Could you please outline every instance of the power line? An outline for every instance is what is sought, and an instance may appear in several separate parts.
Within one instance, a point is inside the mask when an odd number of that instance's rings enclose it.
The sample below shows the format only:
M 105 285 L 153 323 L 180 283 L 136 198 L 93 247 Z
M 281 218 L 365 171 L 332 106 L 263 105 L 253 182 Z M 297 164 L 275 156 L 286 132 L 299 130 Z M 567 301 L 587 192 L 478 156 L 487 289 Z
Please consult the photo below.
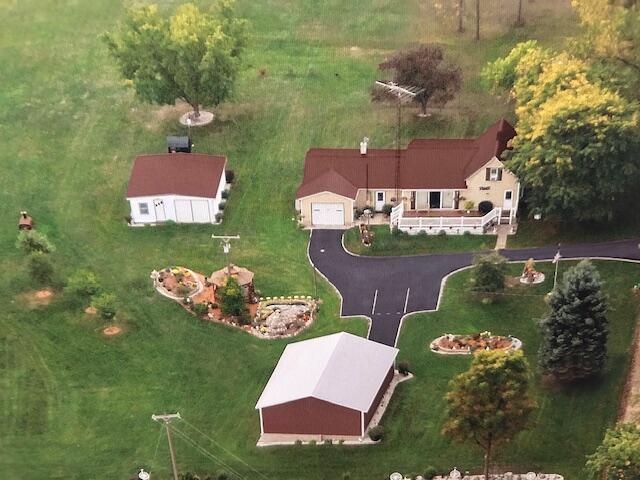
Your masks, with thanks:
M 270 480 L 268 476 L 253 467 L 245 461 L 227 449 L 222 445 L 206 434 L 200 430 L 195 426 L 189 423 L 186 419 L 182 418 L 182 422 L 203 436 L 226 453 L 235 459 L 255 473 L 259 475 L 266 480 Z
M 170 429 L 202 454 L 217 463 L 218 463 L 228 470 L 233 475 L 242 480 L 245 480 L 245 477 L 232 467 L 219 458 L 217 456 L 198 444 L 195 440 L 191 439 L 187 434 L 182 431 L 178 430 L 175 426 L 169 426 Z

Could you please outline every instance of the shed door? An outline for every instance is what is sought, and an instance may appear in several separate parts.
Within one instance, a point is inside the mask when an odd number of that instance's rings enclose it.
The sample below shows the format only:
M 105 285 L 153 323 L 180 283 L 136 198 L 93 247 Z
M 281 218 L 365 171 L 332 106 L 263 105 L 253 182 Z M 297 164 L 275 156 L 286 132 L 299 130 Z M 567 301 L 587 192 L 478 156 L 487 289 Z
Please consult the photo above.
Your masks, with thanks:
M 344 225 L 344 205 L 341 203 L 312 203 L 312 225 Z
M 210 223 L 211 221 L 208 202 L 205 200 L 192 200 L 191 203 L 192 205 L 193 221 L 197 223 Z
M 176 222 L 181 223 L 194 223 L 192 208 L 190 200 L 175 200 Z
M 154 199 L 153 203 L 154 203 L 156 221 L 159 222 L 164 222 L 166 219 L 165 209 L 164 205 L 164 201 L 161 199 Z

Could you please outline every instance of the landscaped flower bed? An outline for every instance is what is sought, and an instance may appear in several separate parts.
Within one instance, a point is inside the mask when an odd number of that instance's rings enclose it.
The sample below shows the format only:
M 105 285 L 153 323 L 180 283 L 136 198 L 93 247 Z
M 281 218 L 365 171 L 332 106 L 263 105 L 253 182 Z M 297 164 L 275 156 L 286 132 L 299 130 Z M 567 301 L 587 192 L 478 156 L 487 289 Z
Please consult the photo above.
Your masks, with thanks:
M 433 352 L 441 354 L 471 354 L 478 350 L 516 350 L 522 348 L 522 342 L 517 338 L 510 336 L 506 337 L 492 335 L 491 332 L 476 333 L 478 334 L 460 335 L 446 334 L 433 340 L 430 345 L 430 348 Z
M 253 324 L 253 329 L 252 333 L 264 338 L 279 338 L 295 336 L 310 325 L 313 321 L 317 307 L 317 302 L 311 297 L 278 297 L 263 299 L 260 301 Z
M 153 272 L 152 276 L 155 288 L 163 295 L 173 299 L 182 299 L 191 297 L 201 292 L 203 288 L 203 284 L 195 273 L 187 268 L 186 267 L 168 267 L 158 272 Z

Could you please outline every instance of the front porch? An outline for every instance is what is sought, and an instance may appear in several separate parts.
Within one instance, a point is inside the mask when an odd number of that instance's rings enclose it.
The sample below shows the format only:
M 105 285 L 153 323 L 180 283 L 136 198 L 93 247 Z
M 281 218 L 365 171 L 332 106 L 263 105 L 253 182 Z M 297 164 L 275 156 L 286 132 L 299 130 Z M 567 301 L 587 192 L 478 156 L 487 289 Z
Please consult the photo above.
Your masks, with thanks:
M 514 211 L 504 211 L 498 207 L 485 214 L 475 210 L 471 211 L 461 210 L 442 210 L 438 209 L 426 210 L 405 210 L 404 203 L 399 203 L 392 211 L 390 217 L 390 228 L 396 228 L 409 234 L 416 234 L 421 233 L 435 235 L 444 233 L 456 235 L 468 233 L 480 235 L 485 234 L 497 234 L 497 226 L 501 224 L 515 225 Z

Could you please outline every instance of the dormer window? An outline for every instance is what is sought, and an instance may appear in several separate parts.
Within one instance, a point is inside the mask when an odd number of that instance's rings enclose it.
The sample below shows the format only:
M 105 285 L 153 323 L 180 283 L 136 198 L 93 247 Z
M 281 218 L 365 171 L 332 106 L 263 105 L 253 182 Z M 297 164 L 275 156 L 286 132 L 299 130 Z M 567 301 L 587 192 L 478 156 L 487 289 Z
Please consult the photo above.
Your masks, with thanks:
M 486 168 L 486 181 L 501 181 L 502 179 L 502 168 L 492 167 L 494 168 Z

